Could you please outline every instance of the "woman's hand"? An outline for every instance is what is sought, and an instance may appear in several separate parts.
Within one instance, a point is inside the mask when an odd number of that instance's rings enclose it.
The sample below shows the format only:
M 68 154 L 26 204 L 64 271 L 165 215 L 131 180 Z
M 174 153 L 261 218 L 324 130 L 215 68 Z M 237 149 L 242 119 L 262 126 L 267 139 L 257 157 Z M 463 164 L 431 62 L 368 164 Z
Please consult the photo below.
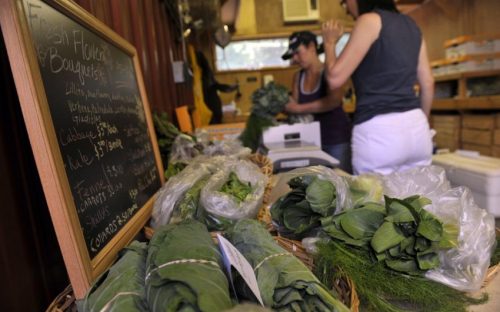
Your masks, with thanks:
M 289 102 L 286 104 L 285 109 L 286 112 L 294 114 L 298 114 L 302 113 L 302 105 L 298 104 L 292 97 L 289 97 Z
M 330 20 L 323 23 L 322 28 L 323 41 L 325 46 L 331 46 L 335 45 L 338 40 L 342 35 L 344 33 L 344 29 L 342 25 L 336 20 Z

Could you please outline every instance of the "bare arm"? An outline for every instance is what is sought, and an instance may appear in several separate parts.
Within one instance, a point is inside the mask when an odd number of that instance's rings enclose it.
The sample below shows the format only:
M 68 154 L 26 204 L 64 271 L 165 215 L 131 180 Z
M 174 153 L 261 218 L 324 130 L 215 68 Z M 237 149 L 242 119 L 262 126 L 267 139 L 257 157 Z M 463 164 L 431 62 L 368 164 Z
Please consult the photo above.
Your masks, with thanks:
M 321 98 L 317 100 L 305 103 L 298 104 L 299 84 L 299 73 L 296 73 L 294 77 L 294 82 L 292 92 L 292 98 L 285 108 L 287 112 L 292 113 L 298 114 L 319 113 L 326 112 L 331 110 L 341 105 L 342 103 L 343 91 L 341 88 L 334 90 L 328 89 L 327 96 Z
M 434 93 L 434 79 L 431 72 L 426 49 L 426 45 L 424 40 L 422 40 L 421 48 L 420 48 L 418 65 L 417 70 L 417 79 L 420 86 L 420 90 L 421 106 L 423 110 L 427 117 L 429 117 L 431 109 Z
M 335 53 L 335 44 L 343 31 L 341 26 L 337 22 L 329 21 L 323 24 L 323 37 L 325 52 L 325 60 L 328 85 L 330 89 L 336 89 L 341 87 L 348 79 L 364 58 L 372 44 L 378 38 L 382 26 L 380 16 L 375 13 L 367 13 L 360 16 L 357 20 L 348 42 L 344 50 L 337 60 Z

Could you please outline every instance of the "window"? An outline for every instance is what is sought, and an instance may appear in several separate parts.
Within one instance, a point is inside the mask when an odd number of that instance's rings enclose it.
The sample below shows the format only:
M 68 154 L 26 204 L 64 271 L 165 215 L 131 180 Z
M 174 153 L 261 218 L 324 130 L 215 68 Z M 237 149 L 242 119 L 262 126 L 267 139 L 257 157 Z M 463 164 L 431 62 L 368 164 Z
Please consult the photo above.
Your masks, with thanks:
M 291 64 L 289 60 L 285 61 L 281 59 L 281 55 L 288 49 L 288 37 L 282 37 L 278 38 L 254 39 L 236 41 L 232 42 L 223 49 L 216 45 L 216 71 L 243 70 L 257 70 L 268 67 L 287 67 Z M 349 33 L 345 33 L 339 40 L 336 47 L 336 53 L 338 56 L 345 46 L 349 38 Z M 322 36 L 317 36 L 318 43 L 322 43 Z M 324 62 L 324 54 L 320 54 L 320 60 Z

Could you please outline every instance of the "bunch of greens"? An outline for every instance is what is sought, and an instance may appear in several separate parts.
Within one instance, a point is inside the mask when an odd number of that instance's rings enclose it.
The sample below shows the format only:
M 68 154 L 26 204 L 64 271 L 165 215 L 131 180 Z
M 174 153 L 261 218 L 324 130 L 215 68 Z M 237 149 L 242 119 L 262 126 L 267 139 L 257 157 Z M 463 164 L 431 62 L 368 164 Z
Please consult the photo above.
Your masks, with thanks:
M 144 288 L 145 264 L 147 253 L 147 244 L 141 243 L 135 241 L 125 248 L 122 256 L 111 268 L 98 278 L 94 285 L 90 289 L 82 303 L 82 311 L 93 311 L 147 311 L 147 307 L 144 297 Z
M 467 305 L 487 302 L 487 294 L 478 300 L 468 297 L 463 293 L 444 285 L 419 276 L 411 276 L 401 274 L 386 268 L 382 262 L 374 263 L 368 254 L 363 250 L 351 247 L 339 242 L 332 241 L 328 243 L 319 244 L 319 252 L 315 259 L 315 274 L 328 286 L 339 277 L 347 276 L 352 280 L 361 303 L 360 311 L 386 311 L 397 312 L 410 311 L 465 312 Z
M 220 191 L 227 194 L 231 195 L 236 199 L 238 203 L 244 201 L 247 196 L 252 193 L 252 188 L 249 182 L 245 183 L 239 180 L 238 175 L 234 172 L 230 172 L 228 180 L 222 186 Z
M 365 248 L 379 261 L 384 261 L 385 265 L 393 270 L 413 275 L 421 274 L 428 270 L 439 266 L 439 257 L 437 251 L 457 246 L 458 229 L 452 226 L 443 226 L 442 222 L 429 212 L 422 208 L 431 203 L 429 199 L 416 195 L 402 200 L 385 196 L 385 206 L 375 203 L 366 203 L 357 208 L 345 211 L 332 217 L 322 220 L 323 230 L 332 237 L 349 245 Z
M 273 220 L 278 226 L 278 230 L 281 235 L 294 239 L 300 239 L 306 236 L 321 225 L 320 219 L 333 215 L 336 209 L 337 194 L 336 189 L 333 183 L 327 180 L 323 180 L 315 175 L 306 175 L 293 178 L 288 183 L 292 191 L 277 200 L 271 207 L 271 216 Z
M 151 311 L 223 311 L 232 307 L 232 303 L 229 296 L 229 286 L 225 275 L 221 268 L 221 256 L 209 233 L 204 225 L 194 220 L 176 225 L 170 224 L 157 229 L 151 241 L 147 258 L 146 283 L 146 297 Z
M 254 268 L 259 288 L 264 304 L 276 311 L 343 311 L 350 311 L 340 301 L 321 284 L 311 271 L 298 259 L 277 245 L 269 233 L 256 220 L 239 220 L 228 234 L 230 242 L 238 249 Z M 237 290 L 240 295 L 248 299 L 256 300 L 244 283 L 237 283 Z
M 253 93 L 251 98 L 252 102 L 252 108 L 250 116 L 247 121 L 246 126 L 239 138 L 244 146 L 252 149 L 253 153 L 257 150 L 261 136 L 264 130 L 275 124 L 275 116 L 279 113 L 283 111 L 285 106 L 289 100 L 289 90 L 283 86 L 270 82 L 263 87 L 257 90 Z
M 168 164 L 168 161 L 171 150 L 172 145 L 176 137 L 181 133 L 178 128 L 173 125 L 168 119 L 168 116 L 166 112 L 163 112 L 159 114 L 153 112 L 153 119 L 155 131 L 157 138 L 161 156 L 164 165 Z
M 200 207 L 200 194 L 202 189 L 205 185 L 209 178 L 209 176 L 202 178 L 193 185 L 183 196 L 181 200 L 177 202 L 172 213 L 169 223 L 179 223 L 185 220 L 194 219 L 201 221 L 203 221 L 201 216 L 203 215 L 203 208 Z

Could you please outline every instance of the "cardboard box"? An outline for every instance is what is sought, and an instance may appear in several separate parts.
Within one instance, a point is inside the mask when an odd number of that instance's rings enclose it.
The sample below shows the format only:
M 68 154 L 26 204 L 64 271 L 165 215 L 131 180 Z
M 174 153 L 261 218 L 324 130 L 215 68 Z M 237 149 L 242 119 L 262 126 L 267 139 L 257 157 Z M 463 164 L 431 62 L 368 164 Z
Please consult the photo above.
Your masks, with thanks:
M 207 132 L 211 140 L 218 140 L 231 139 L 239 136 L 244 129 L 246 124 L 244 123 L 227 123 L 229 124 L 224 124 L 210 125 L 199 128 Z
M 496 217 L 500 217 L 500 158 L 496 158 L 480 156 L 476 158 L 471 158 L 459 155 L 455 153 L 448 153 L 450 154 L 433 155 L 433 164 L 443 167 L 446 171 L 447 177 L 453 186 L 466 186 L 471 190 L 475 201 L 478 206 L 487 210 Z
M 490 130 L 494 128 L 495 126 L 495 116 L 491 114 L 489 115 L 463 115 L 462 122 L 462 128 L 481 129 L 485 129 Z

